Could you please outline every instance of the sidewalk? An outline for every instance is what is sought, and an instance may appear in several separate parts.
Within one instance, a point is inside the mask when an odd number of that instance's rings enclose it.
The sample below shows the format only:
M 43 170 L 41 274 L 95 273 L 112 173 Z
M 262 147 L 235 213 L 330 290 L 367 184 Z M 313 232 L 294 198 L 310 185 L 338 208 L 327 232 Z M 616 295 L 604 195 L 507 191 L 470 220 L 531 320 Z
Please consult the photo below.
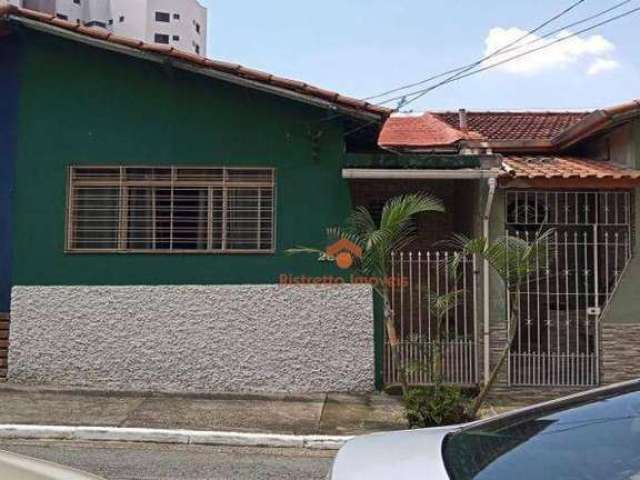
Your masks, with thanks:
M 402 416 L 402 408 L 398 399 L 379 393 L 360 395 L 340 394 L 292 396 L 276 395 L 191 395 L 88 391 L 19 386 L 8 383 L 0 383 L 0 424 L 134 428 L 170 430 L 185 430 L 296 435 L 352 436 L 381 431 L 404 429 L 406 425 Z

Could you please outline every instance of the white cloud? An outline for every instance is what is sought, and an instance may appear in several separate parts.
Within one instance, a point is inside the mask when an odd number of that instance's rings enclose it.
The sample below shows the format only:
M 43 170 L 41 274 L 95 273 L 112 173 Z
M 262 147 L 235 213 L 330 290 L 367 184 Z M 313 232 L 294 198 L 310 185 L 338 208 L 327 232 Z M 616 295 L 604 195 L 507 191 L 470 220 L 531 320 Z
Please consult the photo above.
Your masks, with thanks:
M 588 75 L 596 75 L 603 72 L 616 69 L 620 67 L 620 65 L 618 61 L 611 59 L 602 58 L 598 58 L 591 64 L 587 71 Z
M 570 31 L 563 31 L 544 40 L 534 34 L 518 42 L 523 47 L 513 51 L 510 46 L 507 51 L 497 55 L 486 61 L 484 65 L 492 65 L 524 52 L 533 50 L 549 44 L 548 47 L 494 68 L 512 74 L 531 75 L 550 70 L 562 68 L 577 64 L 581 60 L 592 60 L 592 64 L 586 72 L 592 75 L 618 67 L 619 63 L 609 57 L 615 49 L 615 45 L 601 35 L 581 36 L 575 36 L 554 44 L 552 42 L 571 35 Z M 516 27 L 505 28 L 497 27 L 490 30 L 485 41 L 486 46 L 485 56 L 490 54 L 512 43 L 525 36 L 527 32 Z

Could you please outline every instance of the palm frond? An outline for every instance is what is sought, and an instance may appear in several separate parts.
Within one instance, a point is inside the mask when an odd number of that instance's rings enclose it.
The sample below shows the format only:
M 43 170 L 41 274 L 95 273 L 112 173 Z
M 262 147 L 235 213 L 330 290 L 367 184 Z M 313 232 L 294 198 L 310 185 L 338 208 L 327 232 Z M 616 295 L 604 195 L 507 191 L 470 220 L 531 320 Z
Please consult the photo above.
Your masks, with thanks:
M 395 229 L 398 225 L 403 225 L 411 221 L 412 217 L 417 214 L 427 212 L 444 212 L 444 207 L 441 201 L 432 195 L 425 193 L 410 193 L 390 199 L 385 205 L 382 212 L 380 224 L 381 228 Z
M 305 253 L 310 254 L 326 254 L 325 250 L 320 249 L 311 247 L 297 246 L 296 247 L 290 248 L 285 250 L 285 254 L 290 255 Z
M 361 236 L 351 231 L 344 229 L 340 227 L 330 227 L 325 230 L 326 234 L 327 242 L 327 246 L 328 246 L 340 240 L 347 240 L 352 243 L 364 248 L 363 240 Z
M 364 207 L 360 206 L 353 210 L 345 222 L 345 230 L 346 230 L 365 238 L 375 232 L 377 228 L 374 220 L 370 212 Z
M 507 235 L 492 242 L 483 237 L 474 238 L 470 239 L 462 235 L 455 235 L 449 240 L 449 245 L 460 253 L 451 257 L 449 267 L 452 272 L 458 271 L 462 262 L 463 257 L 469 255 L 475 255 L 482 259 L 487 261 L 494 271 L 509 285 L 522 284 L 533 272 L 550 269 L 549 263 L 553 257 L 551 250 L 552 244 L 550 240 L 554 230 L 540 230 L 531 240 L 511 235 Z
M 436 198 L 426 193 L 413 193 L 392 198 L 385 204 L 379 226 L 371 214 L 365 207 L 359 207 L 353 210 L 345 222 L 344 227 L 331 227 L 326 230 L 328 245 L 341 239 L 346 239 L 362 248 L 362 257 L 355 261 L 352 268 L 358 273 L 379 280 L 374 287 L 382 296 L 387 295 L 385 285 L 391 273 L 392 252 L 402 250 L 415 240 L 416 231 L 414 221 L 414 216 L 420 213 L 432 211 L 437 212 L 445 211 L 442 202 Z M 321 255 L 322 259 L 332 259 L 324 251 L 317 248 L 296 247 L 287 253 L 313 253 Z
M 430 292 L 427 296 L 428 307 L 430 311 L 435 317 L 439 319 L 445 316 L 449 312 L 456 308 L 460 303 L 465 293 L 465 290 L 456 290 L 443 294 L 438 294 L 434 292 Z

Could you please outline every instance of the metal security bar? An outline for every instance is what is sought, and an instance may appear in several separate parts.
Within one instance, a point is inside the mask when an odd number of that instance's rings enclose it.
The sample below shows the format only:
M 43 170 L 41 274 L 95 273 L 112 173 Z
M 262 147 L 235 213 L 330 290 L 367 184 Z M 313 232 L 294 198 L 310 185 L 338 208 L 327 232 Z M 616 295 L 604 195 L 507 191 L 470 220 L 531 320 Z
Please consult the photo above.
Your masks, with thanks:
M 508 366 L 510 383 L 514 385 L 545 386 L 589 386 L 599 384 L 599 321 L 615 290 L 632 255 L 632 222 L 631 193 L 626 191 L 579 192 L 534 191 L 510 191 L 506 193 L 507 234 L 528 241 L 532 240 L 542 230 L 553 229 L 547 240 L 546 258 L 538 259 L 539 264 L 518 295 L 511 287 L 508 297 L 510 302 L 516 302 L 520 318 L 516 326 L 515 339 L 510 354 Z
M 67 215 L 67 250 L 77 252 L 101 252 L 214 253 L 273 252 L 275 243 L 275 171 L 269 168 L 169 167 L 70 167 L 69 172 Z
M 453 253 L 428 251 L 424 252 L 400 252 L 392 254 L 392 280 L 390 290 L 391 306 L 400 341 L 400 361 L 406 370 L 409 383 L 413 385 L 427 385 L 433 383 L 437 365 L 445 383 L 463 385 L 472 385 L 478 382 L 478 354 L 476 258 L 463 256 L 457 275 L 453 275 L 448 267 Z M 386 386 L 397 385 L 400 379 L 400 368 L 394 361 L 389 342 L 385 339 L 384 380 Z M 445 297 L 454 298 L 449 309 L 437 310 L 430 306 L 437 297 Z

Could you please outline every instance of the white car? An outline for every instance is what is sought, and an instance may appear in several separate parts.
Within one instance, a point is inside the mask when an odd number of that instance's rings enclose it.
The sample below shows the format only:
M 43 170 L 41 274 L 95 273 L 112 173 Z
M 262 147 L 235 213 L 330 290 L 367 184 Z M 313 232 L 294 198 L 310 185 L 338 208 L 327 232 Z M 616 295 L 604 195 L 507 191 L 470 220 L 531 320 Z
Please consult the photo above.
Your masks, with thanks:
M 0 451 L 0 479 L 5 480 L 102 480 L 101 478 L 90 474 L 42 460 L 34 459 L 9 452 Z
M 458 426 L 369 435 L 351 440 L 338 453 L 329 479 L 334 480 L 531 480 L 548 479 L 581 480 L 640 480 L 640 380 L 598 389 L 515 411 L 486 420 Z

